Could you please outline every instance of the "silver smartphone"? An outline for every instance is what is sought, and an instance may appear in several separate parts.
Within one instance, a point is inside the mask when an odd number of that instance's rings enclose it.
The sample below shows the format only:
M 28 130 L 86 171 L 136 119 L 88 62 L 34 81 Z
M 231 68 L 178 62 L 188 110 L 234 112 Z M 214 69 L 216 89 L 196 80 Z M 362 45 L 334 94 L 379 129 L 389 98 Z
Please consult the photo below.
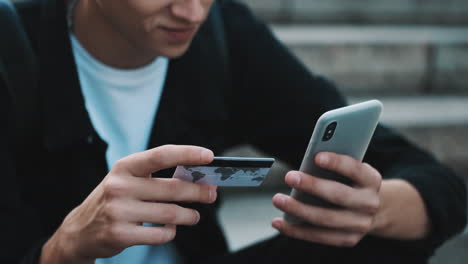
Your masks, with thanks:
M 362 161 L 377 125 L 383 108 L 382 102 L 376 100 L 372 100 L 329 111 L 323 114 L 317 122 L 300 167 L 300 171 L 314 176 L 336 181 L 350 185 L 352 184 L 351 180 L 334 172 L 323 169 L 314 163 L 316 154 L 323 152 L 331 152 L 350 156 L 355 159 Z M 338 206 L 314 196 L 302 192 L 293 188 L 291 192 L 291 196 L 300 201 L 308 204 L 325 207 L 337 208 Z M 301 220 L 286 214 L 285 219 L 291 223 L 301 223 Z

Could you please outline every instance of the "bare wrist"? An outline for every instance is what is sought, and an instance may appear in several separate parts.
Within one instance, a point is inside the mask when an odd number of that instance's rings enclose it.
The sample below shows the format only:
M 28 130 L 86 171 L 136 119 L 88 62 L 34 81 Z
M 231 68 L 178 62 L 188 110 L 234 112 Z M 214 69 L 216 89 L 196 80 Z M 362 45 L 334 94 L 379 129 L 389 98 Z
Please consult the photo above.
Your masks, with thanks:
M 44 245 L 42 249 L 39 263 L 42 264 L 87 264 L 93 264 L 95 260 L 89 259 L 79 258 L 70 250 L 69 243 L 60 238 L 61 236 L 57 231 Z
M 389 217 L 389 213 L 386 198 L 387 200 L 387 197 L 385 193 L 387 192 L 386 188 L 387 188 L 388 181 L 386 180 L 381 182 L 383 183 L 382 184 L 379 192 L 380 200 L 380 206 L 378 211 L 374 219 L 373 226 L 370 232 L 369 233 L 373 235 L 379 236 L 385 233 L 388 229 L 391 224 L 390 218 Z
M 402 179 L 383 180 L 379 194 L 381 201 L 381 206 L 375 218 L 371 234 L 383 237 L 406 240 L 422 239 L 427 235 L 430 229 L 430 223 L 424 203 L 418 192 L 412 185 Z

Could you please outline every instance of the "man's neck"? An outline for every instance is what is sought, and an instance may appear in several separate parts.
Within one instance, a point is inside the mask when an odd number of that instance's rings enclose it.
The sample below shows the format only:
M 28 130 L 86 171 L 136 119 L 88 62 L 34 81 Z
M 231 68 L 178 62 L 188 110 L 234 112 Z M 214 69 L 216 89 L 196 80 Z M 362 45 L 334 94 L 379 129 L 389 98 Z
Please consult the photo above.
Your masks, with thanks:
M 116 68 L 127 69 L 137 68 L 146 65 L 155 59 L 155 55 L 150 55 L 137 48 L 115 29 L 103 15 L 100 10 L 95 1 L 83 0 L 79 0 L 76 6 L 72 17 L 74 34 L 84 48 L 95 58 L 105 64 Z

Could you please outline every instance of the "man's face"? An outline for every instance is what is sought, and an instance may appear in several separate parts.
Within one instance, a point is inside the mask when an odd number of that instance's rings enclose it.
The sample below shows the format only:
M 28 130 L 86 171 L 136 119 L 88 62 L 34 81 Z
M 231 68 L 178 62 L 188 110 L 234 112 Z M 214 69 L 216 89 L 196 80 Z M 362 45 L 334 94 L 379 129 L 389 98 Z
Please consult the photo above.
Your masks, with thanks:
M 195 34 L 207 17 L 210 8 L 214 0 L 95 0 L 99 11 L 104 18 L 111 24 L 112 28 L 120 34 L 134 47 L 155 56 L 165 56 L 171 58 L 181 56 L 188 48 Z

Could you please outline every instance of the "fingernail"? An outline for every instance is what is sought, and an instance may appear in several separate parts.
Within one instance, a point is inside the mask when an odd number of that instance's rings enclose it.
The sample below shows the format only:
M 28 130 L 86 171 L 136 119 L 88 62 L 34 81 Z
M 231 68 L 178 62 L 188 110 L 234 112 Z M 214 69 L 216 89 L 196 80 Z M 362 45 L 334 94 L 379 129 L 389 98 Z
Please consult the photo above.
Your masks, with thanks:
M 286 202 L 286 197 L 282 194 L 278 194 L 276 197 L 277 203 L 279 203 L 282 207 Z
M 293 186 L 298 186 L 300 183 L 301 179 L 299 174 L 297 173 L 291 173 L 290 176 L 290 178 L 292 182 Z
M 214 202 L 216 200 L 217 196 L 217 190 L 216 186 L 213 188 L 214 187 L 210 188 L 209 198 L 211 202 Z
M 214 155 L 212 151 L 207 149 L 203 149 L 201 154 L 202 160 L 207 161 L 208 161 L 212 160 Z
M 197 211 L 196 212 L 196 221 L 194 222 L 198 223 L 200 221 L 201 217 L 200 213 Z
M 275 218 L 274 220 L 273 218 L 272 225 L 273 227 L 277 229 L 280 229 L 281 227 L 281 220 L 279 218 Z
M 319 154 L 318 158 L 318 162 L 322 165 L 326 165 L 329 161 L 329 158 L 327 154 L 323 153 Z

